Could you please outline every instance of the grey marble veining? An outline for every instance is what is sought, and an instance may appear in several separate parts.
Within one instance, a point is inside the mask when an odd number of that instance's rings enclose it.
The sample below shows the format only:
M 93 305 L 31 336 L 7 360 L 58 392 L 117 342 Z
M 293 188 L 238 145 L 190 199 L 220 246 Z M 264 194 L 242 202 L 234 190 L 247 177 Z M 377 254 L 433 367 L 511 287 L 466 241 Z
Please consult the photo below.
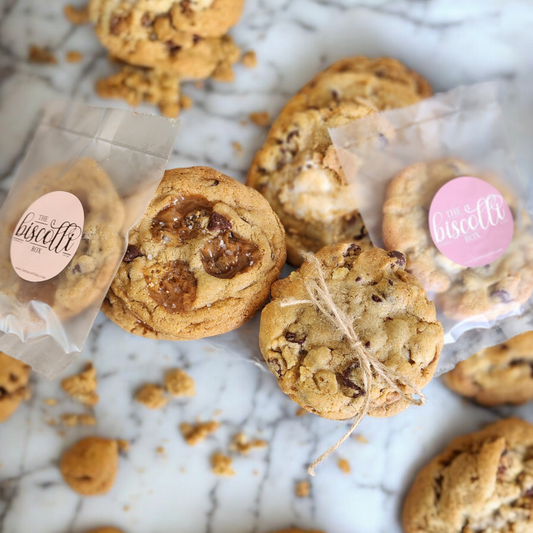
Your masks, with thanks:
M 453 436 L 478 429 L 485 423 L 513 413 L 533 421 L 532 407 L 483 409 L 457 398 L 436 379 L 425 390 L 429 403 L 389 419 L 366 419 L 357 430 L 369 441 L 367 445 L 351 438 L 332 459 L 318 467 L 309 499 L 294 497 L 294 482 L 307 478 L 306 466 L 345 432 L 347 425 L 296 414 L 297 407 L 280 392 L 272 375 L 261 365 L 257 342 L 258 318 L 237 331 L 208 341 L 180 343 L 154 342 L 129 335 L 99 315 L 82 355 L 69 372 L 81 369 L 85 361 L 92 359 L 99 373 L 101 401 L 93 410 L 99 424 L 94 428 L 63 428 L 48 424 L 65 412 L 83 412 L 82 408 L 66 399 L 57 385 L 35 376 L 32 381 L 33 397 L 0 430 L 0 532 L 5 533 L 82 533 L 94 526 L 115 525 L 130 533 L 261 533 L 292 525 L 322 529 L 329 533 L 400 533 L 400 505 L 415 472 Z M 194 106 L 181 114 L 182 127 L 168 167 L 207 164 L 243 181 L 252 157 L 266 136 L 266 129 L 239 122 L 253 111 L 269 111 L 274 117 L 290 96 L 310 77 L 336 59 L 358 54 L 395 56 L 427 77 L 437 91 L 462 84 L 495 79 L 505 88 L 510 134 L 516 143 L 519 161 L 527 177 L 532 168 L 529 146 L 532 103 L 528 82 L 531 70 L 533 7 L 528 1 L 370 0 L 363 2 L 344 0 L 248 0 L 243 18 L 232 34 L 244 50 L 255 49 L 259 60 L 256 70 L 237 66 L 235 84 L 206 83 L 203 91 L 187 83 L 182 90 L 194 100 Z M 62 16 L 63 0 L 0 0 L 0 191 L 9 190 L 37 124 L 42 106 L 55 98 L 74 97 L 95 105 L 126 107 L 122 102 L 99 100 L 93 93 L 94 82 L 113 70 L 89 26 L 73 27 Z M 131 450 L 121 456 L 117 484 L 107 496 L 81 499 L 63 483 L 57 467 L 61 452 L 78 438 L 90 434 L 131 440 Z M 198 394 L 194 399 L 172 401 L 163 411 L 151 412 L 131 400 L 136 389 L 146 381 L 160 381 L 167 368 L 183 367 L 196 379 Z M 221 480 L 210 473 L 209 457 L 215 450 L 225 451 L 232 436 L 241 430 L 251 437 L 265 438 L 269 446 L 234 458 L 235 478 Z M 178 424 L 198 418 L 221 420 L 221 429 L 197 447 L 186 446 L 179 433 Z M 60 59 L 58 66 L 37 66 L 26 62 L 28 45 L 48 45 Z M 79 64 L 67 64 L 64 55 L 71 49 L 85 54 Z M 335 464 L 338 457 L 350 460 L 352 474 L 344 475 Z M 237 141 L 245 148 L 241 156 L 233 150 L 231 142 Z M 42 401 L 54 397 L 61 401 L 55 408 Z M 151 106 L 140 106 L 142 111 L 155 111 Z

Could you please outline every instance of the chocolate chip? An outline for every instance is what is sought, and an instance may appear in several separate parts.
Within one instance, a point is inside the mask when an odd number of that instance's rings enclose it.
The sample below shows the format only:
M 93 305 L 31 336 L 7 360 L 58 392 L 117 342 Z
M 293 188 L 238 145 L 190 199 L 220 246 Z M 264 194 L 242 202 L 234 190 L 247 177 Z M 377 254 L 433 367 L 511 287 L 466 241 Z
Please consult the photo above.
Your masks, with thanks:
M 111 19 L 110 24 L 110 30 L 111 34 L 116 35 L 120 34 L 120 28 L 121 24 L 124 19 L 121 17 L 117 16 L 113 16 Z
M 357 282 L 361 281 L 362 278 L 359 276 L 355 279 L 355 282 Z
M 527 497 L 533 497 L 533 487 L 530 488 L 526 491 L 524 495 Z
M 508 291 L 501 289 L 493 291 L 491 295 L 491 296 L 500 300 L 504 303 L 509 303 L 512 299 L 510 294 Z
M 280 378 L 282 374 L 282 370 L 280 362 L 276 359 L 270 359 L 269 358 L 268 363 L 272 371 L 273 370 L 276 374 L 277 375 L 279 379 Z
M 366 349 L 367 348 L 370 348 L 371 343 L 369 342 L 371 341 L 367 341 L 365 344 Z
M 382 302 L 382 298 L 380 298 L 380 297 L 376 295 L 372 295 L 372 300 L 375 302 Z
M 152 20 L 151 16 L 148 12 L 146 13 L 145 13 L 141 19 L 141 25 L 144 27 L 150 27 L 152 24 Z
M 0 399 L 1 399 L 6 396 L 8 395 L 7 390 L 5 388 L 1 387 L 0 388 Z
M 363 225 L 361 228 L 360 233 L 352 238 L 355 240 L 362 240 L 367 234 L 366 227 Z
M 73 267 L 73 273 L 81 273 L 81 267 L 79 263 L 77 264 Z
M 393 281 L 389 279 L 388 281 L 389 285 L 393 286 Z
M 261 174 L 267 174 L 267 170 L 263 167 L 257 167 L 257 171 Z
M 305 335 L 302 339 L 298 339 L 295 333 L 289 332 L 287 332 L 285 336 L 285 337 L 288 342 L 295 343 L 301 345 L 305 342 L 306 339 Z
M 286 141 L 289 142 L 290 142 L 293 137 L 299 135 L 299 131 L 297 130 L 292 130 L 287 136 Z
M 19 382 L 18 381 L 18 376 L 12 373 L 10 373 L 9 376 L 9 381 L 13 383 Z
M 497 474 L 499 475 L 503 475 L 507 469 L 504 465 L 499 465 L 501 466 L 498 466 Z
M 165 43 L 170 54 L 174 54 L 181 50 L 182 47 L 181 46 L 174 43 L 174 42 L 170 40 Z
M 385 320 L 388 321 L 392 321 L 393 319 L 391 317 L 387 316 Z
M 350 245 L 343 254 L 344 257 L 356 256 L 354 255 L 358 254 L 356 253 L 361 251 L 361 247 L 359 245 L 355 244 L 350 244 Z
M 360 365 L 357 361 L 346 368 L 338 377 L 339 381 L 345 386 L 356 392 L 354 397 L 365 396 L 365 391 L 351 380 L 351 375 L 352 371 L 360 367 Z
M 378 141 L 379 147 L 383 148 L 387 146 L 389 142 L 388 141 L 387 137 L 382 133 L 379 133 L 378 136 Z
M 211 231 L 227 230 L 232 228 L 232 224 L 226 218 L 219 214 L 214 211 L 210 216 L 207 228 L 210 232 Z
M 124 262 L 128 263 L 133 261 L 134 259 L 143 255 L 138 248 L 132 245 L 128 245 L 128 247 L 123 259 Z
M 198 35 L 194 34 L 193 37 L 193 43 L 195 44 L 201 41 L 202 39 L 202 37 Z
M 220 180 L 214 180 L 212 184 L 212 186 L 218 186 L 220 182 L 218 181 Z
M 404 266 L 406 263 L 406 259 L 404 255 L 401 252 L 397 251 L 390 251 L 388 254 L 389 257 L 394 258 L 396 259 L 395 264 L 399 266 Z
M 332 90 L 331 92 L 333 99 L 337 100 L 339 96 L 339 94 L 336 90 Z

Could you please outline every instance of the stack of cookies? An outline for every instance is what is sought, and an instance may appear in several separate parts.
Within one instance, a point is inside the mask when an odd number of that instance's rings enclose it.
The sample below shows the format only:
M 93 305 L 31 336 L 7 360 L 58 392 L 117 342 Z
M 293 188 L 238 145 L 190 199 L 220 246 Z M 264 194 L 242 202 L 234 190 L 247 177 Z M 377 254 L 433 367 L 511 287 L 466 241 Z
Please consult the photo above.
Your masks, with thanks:
M 211 77 L 218 81 L 233 81 L 232 65 L 240 59 L 240 50 L 227 33 L 230 28 L 238 22 L 244 6 L 244 0 L 167 0 L 163 2 L 148 0 L 89 0 L 89 14 L 99 40 L 109 51 L 110 55 L 118 61 L 126 63 L 121 72 L 97 83 L 97 91 L 100 96 L 126 98 L 132 105 L 144 100 L 158 104 L 164 116 L 176 117 L 180 107 L 179 87 L 182 80 L 199 80 Z

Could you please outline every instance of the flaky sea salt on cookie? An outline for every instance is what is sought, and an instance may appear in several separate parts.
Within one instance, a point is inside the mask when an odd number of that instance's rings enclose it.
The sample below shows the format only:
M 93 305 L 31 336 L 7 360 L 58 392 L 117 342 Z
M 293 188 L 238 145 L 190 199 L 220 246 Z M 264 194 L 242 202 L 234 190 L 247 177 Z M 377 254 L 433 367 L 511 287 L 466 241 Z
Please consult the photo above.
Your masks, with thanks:
M 288 277 L 274 284 L 272 292 L 273 301 L 262 312 L 259 343 L 262 353 L 283 391 L 304 408 L 324 418 L 343 420 L 357 417 L 365 408 L 365 401 L 369 402 L 367 415 L 379 417 L 392 416 L 408 408 L 410 396 L 429 382 L 436 368 L 443 342 L 443 328 L 436 318 L 434 305 L 429 301 L 419 281 L 404 270 L 405 258 L 400 252 L 389 252 L 376 248 L 364 252 L 356 244 L 340 244 L 325 247 L 315 255 L 316 263 L 310 259 Z M 372 379 L 364 368 L 371 368 Z
M 268 203 L 259 193 L 208 167 L 194 167 L 167 171 L 149 207 L 137 225 L 130 231 L 128 249 L 102 308 L 109 318 L 128 331 L 149 338 L 176 340 L 197 339 L 226 332 L 238 327 L 252 317 L 268 298 L 271 284 L 278 278 L 286 257 L 283 228 Z

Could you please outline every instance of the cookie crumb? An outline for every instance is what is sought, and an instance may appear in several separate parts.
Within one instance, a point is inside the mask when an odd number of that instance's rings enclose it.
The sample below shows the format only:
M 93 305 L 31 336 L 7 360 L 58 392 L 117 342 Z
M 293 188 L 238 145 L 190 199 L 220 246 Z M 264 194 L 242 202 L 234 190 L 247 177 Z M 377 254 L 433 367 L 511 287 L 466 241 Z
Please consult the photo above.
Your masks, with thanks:
M 203 81 L 196 81 L 194 84 L 195 88 L 199 89 L 203 89 L 205 84 L 204 83 Z
M 66 413 L 61 416 L 62 423 L 67 426 L 72 427 L 80 425 L 87 426 L 92 426 L 96 425 L 96 420 L 94 416 L 87 414 L 80 414 Z
M 44 399 L 43 402 L 44 403 L 49 406 L 56 406 L 58 402 L 56 399 L 52 398 L 47 398 L 49 399 Z
M 192 377 L 184 371 L 180 369 L 173 369 L 168 371 L 165 377 L 165 386 L 167 391 L 171 396 L 178 397 L 191 397 L 196 395 L 195 383 Z
M 93 406 L 97 404 L 99 400 L 99 396 L 96 392 L 97 386 L 97 378 L 96 371 L 92 363 L 88 363 L 85 370 L 79 374 L 74 375 L 64 379 L 61 382 L 61 386 L 66 393 L 78 402 L 88 406 Z
M 72 24 L 79 25 L 85 24 L 89 21 L 89 17 L 87 7 L 83 7 L 79 8 L 71 5 L 67 5 L 64 9 L 64 15 Z
M 193 100 L 189 97 L 185 95 L 181 95 L 179 101 L 181 109 L 187 109 L 191 108 L 193 104 Z
M 80 62 L 83 58 L 83 54 L 77 51 L 71 51 L 67 52 L 66 57 L 67 62 L 71 63 L 75 63 Z
M 303 416 L 309 412 L 303 408 L 298 408 L 296 412 L 296 416 L 300 417 Z
M 135 396 L 136 401 L 143 404 L 148 408 L 153 410 L 160 409 L 167 405 L 168 401 L 169 401 L 165 394 L 163 387 L 153 384 L 146 384 L 139 390 Z
M 212 471 L 215 475 L 223 477 L 231 477 L 236 474 L 232 467 L 232 459 L 229 457 L 219 452 L 217 452 L 211 457 Z
M 296 483 L 295 488 L 295 493 L 298 498 L 301 498 L 308 497 L 310 493 L 310 485 L 309 481 L 301 481 Z
M 359 442 L 363 444 L 367 444 L 369 443 L 368 439 L 361 434 L 356 434 L 355 437 L 355 439 Z
M 242 126 L 246 126 L 248 123 L 249 122 L 245 119 L 241 119 L 239 122 L 240 125 Z
M 29 50 L 28 58 L 29 62 L 41 64 L 57 64 L 57 59 L 53 53 L 49 49 L 45 47 L 40 47 L 36 45 L 30 45 Z
M 165 455 L 165 448 L 162 446 L 160 446 L 156 448 L 156 453 L 160 455 Z
M 129 451 L 130 447 L 130 442 L 126 440 L 121 439 L 117 439 L 117 444 L 119 451 L 125 452 Z
M 56 419 L 50 418 L 46 420 L 46 424 L 53 427 L 57 425 Z
M 347 460 L 343 458 L 339 458 L 337 462 L 339 468 L 343 473 L 348 474 L 351 472 L 351 468 L 350 464 Z
M 242 57 L 242 64 L 247 68 L 255 68 L 257 65 L 257 56 L 255 51 L 251 50 L 245 53 Z
M 257 448 L 263 448 L 267 447 L 267 442 L 263 440 L 255 439 L 250 442 L 244 432 L 238 432 L 233 438 L 232 442 L 230 446 L 230 450 L 235 451 L 242 454 L 248 454 L 252 449 Z
M 128 511 L 132 508 L 131 507 L 130 505 L 124 505 L 123 508 L 124 512 L 130 512 Z
M 237 156 L 240 157 L 243 155 L 244 151 L 243 147 L 242 146 L 239 142 L 235 141 L 234 140 L 231 144 L 236 153 Z
M 270 115 L 267 111 L 264 111 L 260 112 L 254 112 L 249 114 L 249 117 L 251 121 L 255 124 L 259 126 L 264 127 L 269 125 L 271 121 Z
M 209 421 L 207 422 L 200 422 L 196 424 L 183 423 L 180 425 L 180 429 L 185 440 L 188 445 L 193 446 L 205 440 L 207 436 L 215 432 L 220 427 L 220 423 L 215 421 Z

